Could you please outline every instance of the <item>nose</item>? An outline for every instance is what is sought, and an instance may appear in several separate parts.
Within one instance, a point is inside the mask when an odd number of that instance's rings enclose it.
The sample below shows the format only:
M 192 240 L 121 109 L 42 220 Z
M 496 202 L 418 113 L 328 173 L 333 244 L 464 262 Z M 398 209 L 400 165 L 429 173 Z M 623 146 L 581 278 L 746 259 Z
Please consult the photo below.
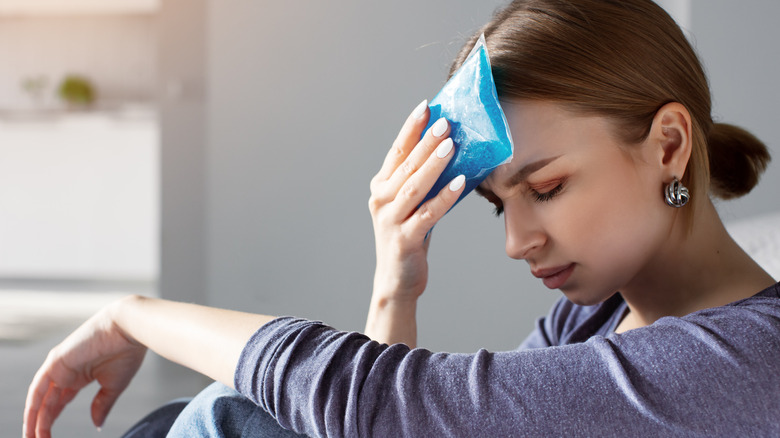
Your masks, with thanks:
M 516 209 L 511 209 L 506 204 L 505 207 L 506 254 L 511 258 L 520 260 L 527 259 L 543 248 L 547 241 L 547 235 L 542 228 L 536 222 L 531 214 L 520 215 Z

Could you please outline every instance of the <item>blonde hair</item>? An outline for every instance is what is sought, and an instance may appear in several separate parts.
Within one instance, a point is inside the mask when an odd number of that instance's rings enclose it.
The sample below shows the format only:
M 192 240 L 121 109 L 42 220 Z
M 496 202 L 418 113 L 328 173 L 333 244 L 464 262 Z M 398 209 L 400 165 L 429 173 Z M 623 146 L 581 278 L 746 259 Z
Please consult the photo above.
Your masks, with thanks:
M 517 0 L 502 9 L 465 44 L 453 63 L 450 75 L 461 64 L 481 32 L 485 34 L 498 94 L 501 99 L 531 99 L 557 102 L 582 113 L 606 116 L 615 121 L 616 133 L 622 141 L 632 144 L 641 142 L 648 135 L 655 113 L 668 102 L 680 102 L 691 114 L 693 139 L 691 158 L 682 181 L 695 197 L 709 193 L 724 199 L 743 196 L 756 185 L 770 158 L 766 146 L 750 133 L 736 126 L 712 122 L 709 84 L 698 57 L 679 27 L 663 9 L 649 0 Z

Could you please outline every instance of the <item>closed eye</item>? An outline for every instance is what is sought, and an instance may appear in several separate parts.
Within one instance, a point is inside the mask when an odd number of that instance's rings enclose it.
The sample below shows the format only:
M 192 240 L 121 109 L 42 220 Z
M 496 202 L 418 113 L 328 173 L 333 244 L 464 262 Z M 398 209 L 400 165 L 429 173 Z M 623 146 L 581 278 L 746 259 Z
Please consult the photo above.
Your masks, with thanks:
M 535 198 L 536 202 L 547 202 L 551 200 L 560 193 L 563 189 L 563 182 L 562 182 L 556 186 L 552 189 L 546 192 L 542 193 L 535 191 L 537 190 L 532 190 L 532 193 Z

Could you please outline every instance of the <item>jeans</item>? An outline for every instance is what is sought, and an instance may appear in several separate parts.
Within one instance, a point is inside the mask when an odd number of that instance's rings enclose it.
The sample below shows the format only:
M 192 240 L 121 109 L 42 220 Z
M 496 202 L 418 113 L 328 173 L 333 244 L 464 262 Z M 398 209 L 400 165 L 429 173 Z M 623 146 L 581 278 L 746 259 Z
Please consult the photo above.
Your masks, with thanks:
M 180 399 L 167 404 L 149 414 L 125 434 L 122 438 L 160 438 L 164 437 L 183 438 L 209 437 L 276 438 L 305 437 L 283 428 L 264 410 L 236 391 L 220 383 L 213 383 L 188 402 Z

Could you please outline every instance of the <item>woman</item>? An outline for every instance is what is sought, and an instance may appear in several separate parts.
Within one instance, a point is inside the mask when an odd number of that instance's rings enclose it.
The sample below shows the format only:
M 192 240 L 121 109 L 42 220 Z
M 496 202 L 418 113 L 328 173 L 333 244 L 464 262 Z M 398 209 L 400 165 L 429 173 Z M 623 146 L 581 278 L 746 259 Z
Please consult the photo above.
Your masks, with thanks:
M 147 348 L 218 380 L 175 417 L 170 435 L 286 436 L 281 426 L 311 436 L 481 436 L 578 435 L 767 436 L 780 434 L 774 410 L 780 389 L 776 364 L 780 356 L 780 286 L 729 238 L 709 197 L 731 198 L 750 192 L 770 158 L 763 144 L 740 128 L 712 122 L 708 84 L 695 54 L 672 18 L 649 0 L 529 0 L 513 2 L 483 28 L 498 90 L 515 143 L 514 159 L 493 172 L 477 190 L 505 215 L 507 255 L 525 261 L 546 286 L 566 294 L 516 352 L 449 354 L 416 350 L 415 306 L 427 283 L 427 233 L 454 203 L 464 188 L 459 176 L 428 203 L 416 208 L 453 154 L 447 120 L 440 120 L 419 140 L 430 114 L 423 103 L 407 119 L 371 188 L 370 208 L 375 230 L 378 265 L 365 335 L 341 332 L 315 322 L 242 313 L 131 296 L 99 312 L 51 352 L 30 386 L 25 412 L 26 436 L 47 436 L 53 420 L 75 393 L 93 379 L 101 384 L 91 412 L 98 426 L 141 363 Z M 167 422 L 156 416 L 140 425 L 136 436 Z M 453 72 L 474 44 L 474 36 L 454 62 Z

